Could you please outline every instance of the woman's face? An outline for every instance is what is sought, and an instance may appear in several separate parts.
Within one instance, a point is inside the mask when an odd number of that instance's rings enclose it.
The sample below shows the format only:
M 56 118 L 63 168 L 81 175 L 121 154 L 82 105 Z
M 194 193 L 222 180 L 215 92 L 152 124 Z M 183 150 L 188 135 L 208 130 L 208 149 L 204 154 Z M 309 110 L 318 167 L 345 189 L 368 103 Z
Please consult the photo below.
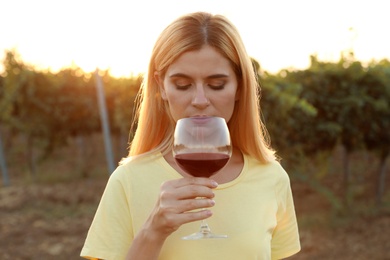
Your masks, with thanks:
M 159 82 L 161 90 L 162 98 L 169 103 L 170 113 L 175 121 L 185 117 L 206 116 L 213 116 L 224 117 L 227 123 L 231 118 L 238 95 L 237 90 L 238 85 L 236 76 L 228 60 L 210 46 L 206 46 L 199 50 L 184 53 L 173 63 L 169 67 L 163 79 L 159 79 L 156 73 L 156 78 Z

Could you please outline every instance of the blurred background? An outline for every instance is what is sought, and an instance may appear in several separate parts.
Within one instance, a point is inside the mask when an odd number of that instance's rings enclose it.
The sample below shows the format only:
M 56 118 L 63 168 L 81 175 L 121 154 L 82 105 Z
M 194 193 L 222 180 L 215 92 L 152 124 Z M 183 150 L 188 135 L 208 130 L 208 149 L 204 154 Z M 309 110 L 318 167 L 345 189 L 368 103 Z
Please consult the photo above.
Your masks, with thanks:
M 291 179 L 300 231 L 302 251 L 291 259 L 390 259 L 390 253 L 390 173 L 390 39 L 387 32 L 390 21 L 390 12 L 385 1 L 378 0 L 366 1 L 310 1 L 296 0 L 256 1 L 244 0 L 232 3 L 220 0 L 212 1 L 133 1 L 113 0 L 81 1 L 16 0 L 1 2 L 0 65 L 0 259 L 77 259 L 103 190 L 112 170 L 127 153 L 135 97 L 143 78 L 154 42 L 162 29 L 178 16 L 191 11 L 205 11 L 226 15 L 240 31 L 261 83 L 263 119 L 267 127 L 272 143 Z

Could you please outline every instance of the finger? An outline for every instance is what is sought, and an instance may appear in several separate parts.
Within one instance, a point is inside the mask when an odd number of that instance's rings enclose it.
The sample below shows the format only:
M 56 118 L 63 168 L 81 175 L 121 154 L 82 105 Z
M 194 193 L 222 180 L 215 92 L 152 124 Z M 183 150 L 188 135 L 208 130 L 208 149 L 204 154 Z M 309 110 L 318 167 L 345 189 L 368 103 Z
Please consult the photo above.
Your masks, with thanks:
M 194 199 L 182 200 L 178 202 L 177 207 L 178 213 L 182 213 L 196 210 L 208 208 L 212 207 L 215 205 L 215 201 L 211 199 L 204 198 L 200 198 L 198 199 Z
M 213 190 L 205 186 L 193 185 L 189 185 L 187 186 L 183 186 L 179 188 L 167 187 L 163 187 L 161 190 L 159 198 L 159 202 L 160 204 L 169 205 L 178 201 L 182 200 L 199 198 L 199 197 L 211 199 L 215 197 Z
M 215 195 L 212 189 L 208 187 L 204 186 L 194 185 L 188 185 L 176 189 L 177 195 L 177 199 L 179 200 L 192 199 L 200 197 L 207 198 L 211 199 L 215 197 Z
M 211 216 L 212 212 L 206 208 L 212 207 L 216 203 L 212 200 L 208 199 L 194 199 L 188 200 L 177 201 L 173 204 L 160 205 L 155 208 L 154 213 L 155 217 L 153 223 L 160 227 L 159 229 L 168 230 L 176 230 L 180 226 L 185 223 L 186 223 L 207 218 Z
M 170 188 L 162 189 L 160 193 L 159 199 L 160 203 L 168 203 L 182 200 L 200 198 L 198 197 L 206 198 L 210 199 L 215 197 L 213 190 L 205 186 L 189 185 L 190 186 L 185 186 L 178 188 Z
M 212 216 L 212 214 L 213 214 L 211 210 L 206 209 L 204 210 L 195 211 L 187 212 L 183 213 L 178 216 L 180 222 L 185 223 L 186 223 L 203 220 L 208 218 Z
M 162 215 L 160 215 L 156 218 L 155 219 L 154 224 L 158 226 L 159 228 L 157 229 L 163 230 L 164 233 L 170 233 L 176 230 L 182 225 L 190 222 L 199 221 L 208 218 L 212 216 L 212 211 L 208 209 L 204 209 L 202 210 L 194 211 L 190 211 L 176 214 Z
M 205 186 L 210 188 L 214 188 L 218 187 L 218 183 L 213 180 L 208 178 L 196 177 L 184 177 L 186 178 L 181 178 L 173 180 L 168 181 L 163 184 L 164 185 L 168 185 L 177 188 L 190 185 L 196 185 Z

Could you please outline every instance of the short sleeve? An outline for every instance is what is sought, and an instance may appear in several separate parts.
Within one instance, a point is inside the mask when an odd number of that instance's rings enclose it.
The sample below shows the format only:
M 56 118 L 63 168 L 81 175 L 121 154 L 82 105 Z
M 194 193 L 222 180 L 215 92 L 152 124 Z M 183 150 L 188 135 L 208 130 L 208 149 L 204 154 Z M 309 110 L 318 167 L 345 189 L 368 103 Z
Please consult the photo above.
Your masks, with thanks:
M 283 173 L 276 186 L 275 192 L 278 199 L 277 224 L 273 232 L 271 249 L 272 251 L 272 259 L 282 259 L 290 256 L 299 252 L 301 248 L 300 244 L 298 228 L 291 187 L 290 184 L 290 180 L 286 172 L 282 169 L 282 173 Z
M 130 246 L 133 236 L 132 223 L 127 196 L 127 191 L 123 180 L 125 171 L 119 166 L 110 177 L 89 230 L 87 236 L 85 243 L 80 255 L 85 258 L 94 259 L 94 258 L 115 260 L 116 259 L 124 260 Z

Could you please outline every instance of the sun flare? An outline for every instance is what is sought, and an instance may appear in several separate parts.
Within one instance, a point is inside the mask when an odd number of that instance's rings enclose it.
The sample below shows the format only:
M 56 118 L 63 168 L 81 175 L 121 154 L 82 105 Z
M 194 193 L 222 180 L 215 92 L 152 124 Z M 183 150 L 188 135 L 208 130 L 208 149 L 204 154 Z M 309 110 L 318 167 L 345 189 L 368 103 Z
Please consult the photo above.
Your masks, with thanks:
M 23 0 L 19 1 L 5 1 L 0 5 L 3 10 L 17 10 L 18 19 L 15 19 L 15 12 L 4 12 L 0 17 L 0 23 L 9 25 L 2 27 L 0 37 L 0 59 L 3 59 L 4 50 L 15 48 L 20 54 L 24 62 L 32 64 L 38 68 L 56 71 L 64 67 L 78 66 L 88 73 L 98 68 L 110 71 L 113 76 L 126 76 L 145 72 L 153 45 L 158 35 L 165 26 L 178 16 L 187 12 L 202 10 L 225 15 L 235 23 L 241 34 L 250 56 L 256 59 L 264 70 L 275 72 L 285 68 L 306 68 L 309 64 L 311 55 L 316 55 L 319 59 L 335 61 L 340 58 L 340 54 L 346 51 L 353 50 L 356 58 L 363 61 L 389 59 L 390 38 L 386 34 L 390 18 L 382 0 L 375 0 L 368 6 L 356 1 L 348 0 L 340 2 L 335 0 L 315 2 L 302 0 L 293 2 L 285 0 L 276 2 L 269 1 L 261 3 L 261 8 L 254 8 L 251 0 L 242 0 L 240 9 L 234 4 L 220 0 L 212 1 L 200 0 L 193 3 L 184 4 L 178 0 L 156 1 L 142 1 L 132 4 L 122 0 L 104 1 L 54 1 L 44 0 L 32 1 Z

